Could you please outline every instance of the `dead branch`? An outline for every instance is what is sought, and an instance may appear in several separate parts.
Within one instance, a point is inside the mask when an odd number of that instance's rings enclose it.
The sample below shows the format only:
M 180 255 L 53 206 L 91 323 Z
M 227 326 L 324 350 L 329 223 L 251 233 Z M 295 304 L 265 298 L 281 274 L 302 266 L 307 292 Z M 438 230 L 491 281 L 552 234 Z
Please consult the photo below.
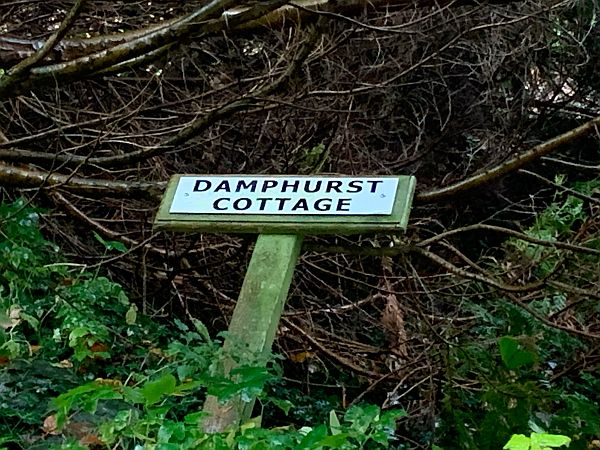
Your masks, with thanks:
M 291 77 L 299 73 L 302 65 L 308 57 L 312 48 L 316 42 L 315 33 L 310 33 L 311 38 L 306 41 L 306 45 L 302 46 L 287 69 L 273 82 L 266 85 L 249 95 L 244 96 L 209 113 L 193 121 L 174 136 L 151 148 L 136 151 L 121 155 L 102 157 L 89 157 L 73 155 L 55 155 L 46 153 L 7 149 L 0 151 L 0 159 L 6 161 L 22 162 L 75 164 L 105 167 L 124 167 L 170 151 L 201 133 L 220 120 L 226 119 L 241 111 L 256 107 L 264 98 L 281 90 Z
M 22 188 L 47 189 L 60 189 L 97 198 L 106 196 L 117 197 L 145 198 L 158 202 L 162 195 L 162 191 L 167 184 L 160 182 L 133 182 L 106 180 L 80 177 L 40 171 L 33 169 L 24 169 L 0 163 L 0 185 Z
M 130 42 L 126 42 L 90 55 L 86 55 L 71 61 L 33 68 L 28 72 L 28 77 L 17 83 L 4 84 L 0 77 L 0 98 L 8 98 L 41 86 L 50 81 L 62 84 L 102 71 L 114 66 L 139 57 L 147 53 L 175 42 L 184 43 L 193 33 L 196 38 L 216 34 L 242 25 L 265 16 L 270 12 L 285 4 L 286 0 L 275 0 L 259 4 L 241 13 L 231 17 L 223 16 L 217 19 L 212 19 L 233 4 L 235 0 L 214 0 L 206 6 L 200 8 L 175 22 L 169 27 L 161 27 L 148 34 L 144 34 Z
M 543 246 L 558 248 L 575 252 L 596 255 L 600 255 L 600 250 L 593 248 L 557 241 L 550 241 L 537 238 L 528 235 L 508 228 L 485 224 L 475 224 L 446 231 L 428 239 L 426 239 L 415 244 L 420 247 L 426 247 L 454 235 L 479 230 L 491 231 L 508 235 L 524 241 Z
M 596 130 L 600 123 L 600 115 L 578 127 L 542 143 L 536 146 L 522 154 L 515 157 L 484 172 L 449 186 L 437 189 L 431 191 L 418 193 L 415 197 L 415 201 L 421 203 L 428 203 L 440 201 L 471 189 L 481 187 L 490 183 L 508 174 L 513 173 L 528 164 L 542 157 L 547 155 L 561 147 Z

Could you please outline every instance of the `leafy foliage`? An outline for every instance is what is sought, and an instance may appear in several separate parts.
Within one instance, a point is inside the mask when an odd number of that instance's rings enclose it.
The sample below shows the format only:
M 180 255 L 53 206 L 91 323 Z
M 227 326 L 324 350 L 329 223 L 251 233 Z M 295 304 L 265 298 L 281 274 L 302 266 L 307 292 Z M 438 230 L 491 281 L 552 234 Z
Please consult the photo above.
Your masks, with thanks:
M 1 358 L 0 383 L 0 445 L 10 443 L 16 448 L 45 449 L 84 449 L 96 446 L 134 450 L 198 449 L 257 449 L 386 448 L 394 437 L 396 420 L 405 414 L 400 410 L 382 411 L 375 405 L 354 406 L 340 416 L 330 407 L 326 419 L 297 429 L 291 426 L 263 429 L 253 420 L 236 432 L 209 434 L 202 432 L 199 425 L 205 413 L 198 412 L 206 394 L 216 395 L 222 401 L 239 395 L 245 403 L 256 397 L 287 412 L 295 406 L 289 400 L 268 397 L 264 386 L 279 379 L 275 365 L 237 367 L 227 378 L 215 376 L 215 363 L 244 349 L 234 349 L 220 355 L 220 341 L 212 339 L 205 325 L 194 320 L 191 327 L 176 319 L 174 327 L 168 328 L 157 324 L 140 314 L 119 285 L 81 266 L 63 261 L 58 248 L 44 239 L 39 228 L 40 212 L 20 201 L 10 205 L 0 205 L 2 236 L 0 243 Z M 122 246 L 95 235 L 108 251 L 126 251 Z
M 512 298 L 482 298 L 480 304 L 469 300 L 466 306 L 478 319 L 478 324 L 462 337 L 458 344 L 449 348 L 447 356 L 447 380 L 444 395 L 440 445 L 444 448 L 492 449 L 516 434 L 506 448 L 543 448 L 552 445 L 535 441 L 545 432 L 573 436 L 570 448 L 586 449 L 600 429 L 598 377 L 591 372 L 582 372 L 573 376 L 567 369 L 578 356 L 589 350 L 591 344 L 587 339 L 544 324 L 534 317 Z M 541 278 L 555 272 L 558 265 L 567 276 L 577 275 L 581 281 L 594 281 L 597 258 L 579 254 L 574 255 L 564 250 L 511 239 L 506 246 L 509 258 L 526 267 L 527 274 L 534 270 Z M 576 226 L 589 220 L 583 200 L 570 196 L 552 204 L 539 216 L 528 231 L 528 235 L 550 241 L 572 237 L 580 227 Z M 528 307 L 544 315 L 560 314 L 566 307 L 570 318 L 585 323 L 585 317 L 598 312 L 595 302 L 578 302 L 577 306 L 567 308 L 567 294 L 555 288 L 548 288 L 545 297 L 528 302 Z M 574 186 L 578 191 L 585 193 L 598 187 L 595 181 Z M 586 238 L 586 246 L 597 248 L 597 234 Z M 518 274 L 518 264 L 512 263 L 506 267 Z M 532 438 L 526 438 L 522 433 L 533 430 Z M 489 267 L 491 271 L 500 270 L 497 265 Z
M 401 410 L 382 411 L 375 405 L 357 405 L 342 413 L 338 400 L 323 391 L 309 397 L 282 383 L 277 364 L 236 367 L 228 377 L 216 376 L 218 362 L 244 351 L 243 342 L 223 354 L 220 339 L 213 339 L 204 323 L 194 320 L 189 325 L 175 318 L 173 327 L 165 327 L 142 315 L 128 299 L 122 287 L 85 267 L 64 261 L 58 248 L 42 238 L 39 221 L 41 212 L 21 202 L 0 206 L 2 233 L 0 244 L 0 406 L 2 443 L 24 448 L 84 449 L 99 446 L 128 450 L 207 449 L 292 449 L 408 447 L 395 439 L 396 421 L 406 414 Z M 511 438 L 505 448 L 552 448 L 568 443 L 551 436 L 572 435 L 571 448 L 585 450 L 600 428 L 598 409 L 600 381 L 592 372 L 582 372 L 575 376 L 563 376 L 574 357 L 589 350 L 589 341 L 560 329 L 546 326 L 510 298 L 487 298 L 475 303 L 472 299 L 463 303 L 479 320 L 445 354 L 446 379 L 436 435 L 438 449 L 492 449 Z M 578 272 L 582 280 L 589 276 L 585 269 L 598 263 L 588 256 L 516 240 L 506 242 L 507 259 L 521 263 L 494 262 L 489 271 L 512 270 L 519 278 L 532 271 L 543 277 L 554 273 L 559 265 L 565 274 Z M 276 407 L 288 416 L 286 425 L 263 429 L 255 419 L 228 433 L 206 434 L 199 425 L 204 417 L 200 408 L 207 393 L 224 401 L 238 395 L 245 403 L 256 397 L 271 410 Z M 589 219 L 583 201 L 572 196 L 552 204 L 527 231 L 531 236 L 548 240 L 570 238 Z M 543 314 L 558 314 L 567 307 L 568 294 L 552 287 L 543 298 L 534 298 L 528 305 Z M 572 318 L 598 311 L 594 302 L 580 301 L 569 310 Z M 108 251 L 127 251 L 116 243 L 94 236 Z M 598 248 L 598 236 L 591 234 L 585 238 L 587 247 Z M 580 192 L 589 193 L 598 187 L 589 183 L 575 186 Z M 478 293 L 477 282 L 468 287 Z
M 549 450 L 556 447 L 569 446 L 571 439 L 565 436 L 539 433 L 533 432 L 529 438 L 520 434 L 512 436 L 508 443 L 502 448 L 506 450 Z

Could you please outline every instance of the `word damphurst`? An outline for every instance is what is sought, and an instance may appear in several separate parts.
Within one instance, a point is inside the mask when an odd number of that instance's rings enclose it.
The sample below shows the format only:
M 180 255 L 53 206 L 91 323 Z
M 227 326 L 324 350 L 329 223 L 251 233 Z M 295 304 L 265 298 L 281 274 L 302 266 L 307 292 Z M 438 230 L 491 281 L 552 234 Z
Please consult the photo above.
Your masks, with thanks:
M 297 179 L 293 180 L 289 179 L 278 180 L 274 179 L 252 180 L 247 180 L 241 179 L 233 183 L 228 180 L 223 180 L 214 187 L 212 181 L 205 179 L 198 179 L 195 183 L 193 192 L 234 192 L 287 193 L 285 192 L 302 193 L 357 193 L 362 192 L 365 187 L 372 193 L 376 193 L 378 184 L 383 183 L 383 180 L 305 180 Z

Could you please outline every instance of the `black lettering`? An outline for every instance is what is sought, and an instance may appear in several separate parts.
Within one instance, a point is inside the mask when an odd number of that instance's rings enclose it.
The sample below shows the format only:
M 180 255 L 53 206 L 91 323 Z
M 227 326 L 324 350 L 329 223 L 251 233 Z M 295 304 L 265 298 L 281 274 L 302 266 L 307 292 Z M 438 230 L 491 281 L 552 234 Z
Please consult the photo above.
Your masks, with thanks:
M 263 194 L 268 189 L 270 189 L 276 187 L 278 183 L 276 180 L 265 180 L 263 184 L 262 190 Z
M 381 180 L 373 181 L 375 180 L 369 180 L 366 182 L 371 184 L 371 193 L 375 193 L 377 189 L 377 184 L 379 183 L 383 183 L 383 181 Z
M 257 185 L 257 180 L 250 181 L 247 183 L 243 180 L 239 180 L 236 187 L 236 191 L 234 192 L 239 192 L 243 189 L 244 190 L 250 189 L 250 192 L 255 192 Z
M 291 198 L 277 198 L 273 200 L 279 201 L 278 211 L 279 209 L 279 211 L 283 210 L 284 206 L 287 201 L 291 200 Z
M 213 204 L 213 209 L 215 210 L 219 210 L 221 211 L 226 210 L 229 208 L 227 207 L 221 207 L 219 206 L 220 202 L 225 201 L 227 202 L 231 199 L 227 198 L 220 198 L 216 200 L 215 200 Z
M 337 211 L 348 212 L 349 210 L 351 199 L 338 199 L 337 205 L 336 209 Z M 345 209 L 343 208 L 346 207 Z
M 342 182 L 340 181 L 328 181 L 327 185 L 326 192 L 329 193 L 333 191 L 338 192 L 336 193 L 341 193 L 341 190 L 339 189 L 342 184 Z
M 246 210 L 250 208 L 252 204 L 252 203 L 251 199 L 247 198 L 238 198 L 233 204 L 233 208 L 236 210 Z M 241 203 L 243 202 L 245 203 L 242 207 Z
M 308 207 L 307 200 L 305 199 L 299 199 L 296 203 L 291 209 L 291 211 L 295 211 L 298 209 L 303 209 L 304 211 L 308 211 L 309 208 Z
M 317 192 L 319 191 L 321 187 L 322 181 L 319 180 L 315 182 L 316 184 L 314 188 L 311 188 L 310 185 L 311 181 L 309 180 L 305 182 L 304 191 L 308 193 L 312 193 Z
M 196 180 L 193 190 L 195 192 L 203 192 L 211 188 L 211 182 L 207 180 Z M 201 183 L 205 183 L 206 187 L 203 189 L 200 188 L 201 184 Z
M 320 199 L 316 200 L 314 204 L 314 208 L 318 211 L 329 211 L 331 208 L 331 199 L 325 198 L 324 199 Z
M 274 200 L 271 198 L 257 198 L 257 200 L 259 203 L 259 209 L 260 211 L 264 211 L 266 204 L 267 201 Z
M 297 180 L 295 181 L 290 183 L 288 180 L 284 180 L 282 185 L 281 192 L 283 193 L 287 192 L 287 188 L 290 187 L 292 188 L 292 192 L 296 193 L 299 187 L 300 181 L 301 180 Z
M 349 182 L 349 187 L 346 192 L 349 193 L 356 193 L 361 192 L 363 188 L 362 185 L 362 181 L 358 180 L 353 181 Z M 354 190 L 350 190 L 351 187 Z
M 217 191 L 223 190 L 227 192 L 231 192 L 229 182 L 228 180 L 224 180 L 215 188 L 214 192 L 219 192 Z

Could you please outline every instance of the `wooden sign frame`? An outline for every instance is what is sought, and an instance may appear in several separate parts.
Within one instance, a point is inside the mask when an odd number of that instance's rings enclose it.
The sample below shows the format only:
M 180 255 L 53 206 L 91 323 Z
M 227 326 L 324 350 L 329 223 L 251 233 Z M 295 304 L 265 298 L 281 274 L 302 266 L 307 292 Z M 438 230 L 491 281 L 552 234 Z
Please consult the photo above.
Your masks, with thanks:
M 193 175 L 176 175 L 170 180 L 162 201 L 154 225 L 154 230 L 188 232 L 225 233 L 293 234 L 297 235 L 326 234 L 353 234 L 402 231 L 406 229 L 416 182 L 414 176 L 378 176 L 378 178 L 393 178 L 399 180 L 391 215 L 348 215 L 344 216 L 322 215 L 297 215 L 211 214 L 190 214 L 170 213 L 170 207 L 173 201 L 180 177 Z M 311 179 L 320 178 L 317 176 L 307 176 L 303 178 Z M 272 178 L 287 178 L 283 175 Z M 244 175 L 235 175 L 239 177 Z

